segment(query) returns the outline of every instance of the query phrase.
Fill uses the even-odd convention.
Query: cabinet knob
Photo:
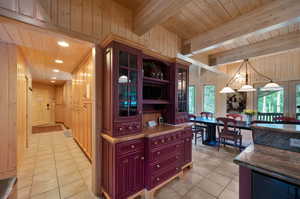
[[[155,166],[158,168],[160,168],[160,165],[158,164]]]
[[[131,130],[133,129],[132,126],[129,126],[128,129]]]
[[[163,143],[165,143],[165,140],[163,139],[160,141]]]
[[[131,145],[131,148],[134,149],[135,147],[135,145]]]
[[[159,151],[158,150],[157,155],[160,155],[162,153]]]
[[[157,141],[153,144],[157,145],[159,143]]]
[[[190,141],[189,137],[188,139],[187,137],[186,141]]]
[[[179,169],[180,168],[176,168],[177,172]]]
[[[146,158],[142,157],[141,156],[141,160],[144,160]]]
[[[158,178],[156,178],[157,181],[161,181],[160,180],[159,176]]]
[[[179,159],[178,155],[177,157],[176,155],[176,159]]]
[[[121,127],[120,126],[119,131],[122,131],[124,129]]]

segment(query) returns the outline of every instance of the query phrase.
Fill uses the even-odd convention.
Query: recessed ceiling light
[[[60,45],[62,47],[69,47],[69,43],[68,43],[64,41],[59,41],[57,42],[59,46]]]
[[[53,69],[52,71],[57,73],[61,71],[58,69]]]
[[[51,77],[51,79],[58,79],[55,77]]]
[[[55,81],[51,81],[51,83],[55,83]]]
[[[59,63],[60,64],[64,63],[63,60],[59,60],[57,59],[56,58],[55,63]]]

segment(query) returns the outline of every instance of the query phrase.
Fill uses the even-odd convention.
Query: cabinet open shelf
[[[169,82],[169,80],[162,80],[157,78],[149,77],[144,76],[143,79],[144,82],[155,84],[168,84]]]
[[[143,102],[143,104],[169,104],[169,101],[168,100],[154,99],[144,99]]]

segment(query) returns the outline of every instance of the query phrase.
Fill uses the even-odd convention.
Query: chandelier
[[[238,88],[238,92],[253,92],[257,90],[253,87],[253,86],[249,84],[248,79],[248,66],[257,74],[265,79],[269,81],[265,86],[260,89],[263,91],[275,91],[280,90],[283,88],[278,84],[273,82],[273,80],[267,76],[257,71],[249,61],[248,59],[245,59],[239,67],[235,74],[233,75],[227,83],[225,87],[219,92],[224,94],[229,93],[235,93],[235,90],[230,87],[230,85],[234,80],[235,82],[235,77],[239,74],[243,66],[245,65],[246,70],[245,81],[245,85],[243,85],[239,90]]]

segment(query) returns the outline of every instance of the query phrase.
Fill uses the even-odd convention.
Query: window
[[[278,91],[261,91],[261,89],[259,89],[258,92],[258,112],[261,113],[283,113],[284,111],[284,91],[283,89]]]
[[[196,112],[195,97],[195,86],[189,86],[189,113],[191,114],[195,114]]]
[[[206,85],[204,86],[203,95],[203,110],[204,112],[208,112],[215,113],[215,86],[213,85]]]
[[[296,87],[296,115],[297,119],[300,119],[300,84],[297,84]]]

